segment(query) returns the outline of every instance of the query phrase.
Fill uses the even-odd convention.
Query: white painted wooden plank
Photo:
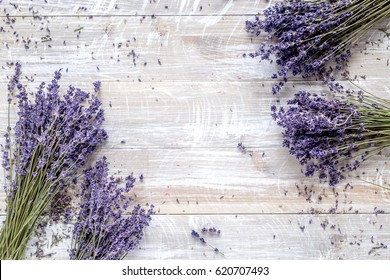
[[[337,200],[325,184],[313,188],[314,192],[311,204],[306,195],[298,196],[299,192],[304,192],[302,185],[318,185],[318,180],[304,178],[300,171],[301,167],[281,146],[282,141],[279,128],[274,124],[269,115],[269,108],[275,98],[269,94],[270,83],[265,83],[264,88],[250,83],[190,83],[177,87],[168,83],[159,83],[151,96],[148,88],[141,92],[135,87],[124,93],[123,89],[131,88],[131,83],[112,83],[104,85],[102,95],[108,119],[106,125],[110,138],[102,152],[111,159],[113,172],[144,174],[146,178],[142,188],[137,190],[139,203],[154,203],[162,213],[276,213],[327,212],[334,208]],[[389,211],[389,192],[360,181],[354,181],[355,189],[342,192],[343,183],[337,190],[340,194],[337,212],[373,212],[375,207]],[[369,160],[358,172],[366,172],[364,178],[381,184],[389,180],[389,171],[387,167],[388,156],[385,154]],[[388,94],[388,88],[368,81],[360,84],[384,97]],[[247,154],[241,154],[236,147],[239,140],[249,146]],[[319,91],[323,88],[317,83],[312,83],[312,90]],[[295,85],[294,91],[304,87],[308,88],[308,84]],[[6,107],[3,105],[1,119],[6,119]],[[322,192],[328,193],[329,198],[318,198]],[[6,122],[1,122],[2,131],[6,126]],[[294,184],[299,184],[302,188],[298,191]],[[222,88],[227,94],[220,94]],[[124,98],[127,104],[125,109],[123,102]],[[2,104],[6,101],[3,94]],[[153,95],[160,91],[161,95]],[[79,84],[85,88],[85,83]],[[257,92],[261,89],[267,92]]]
[[[158,215],[153,217],[151,224],[145,231],[145,237],[141,244],[140,248],[129,254],[125,259],[202,259],[206,260],[215,259],[390,259],[390,251],[388,247],[390,243],[390,215],[215,215],[191,216],[187,215],[165,216]],[[52,233],[61,235],[62,227],[54,227],[48,230],[48,241],[44,248],[44,253],[55,253],[51,258],[56,259],[67,259],[71,239],[66,239],[57,246],[51,247]],[[192,229],[200,232],[203,227],[215,227],[221,230],[221,236],[205,235],[205,239],[210,245],[218,248],[224,255],[215,253],[213,249],[195,239],[191,235]],[[29,254],[34,251],[34,247],[30,245],[27,258],[34,258]],[[31,244],[36,240],[32,239]],[[71,231],[70,226],[68,235]]]
[[[154,167],[153,171],[148,174],[151,178],[155,177],[159,187],[163,180],[167,185],[172,182],[180,186],[185,186],[178,193],[188,193],[188,187],[198,186],[200,180],[206,180],[208,186],[213,186],[222,179],[222,183],[229,180],[228,186],[236,187],[241,185],[241,181],[248,180],[245,168],[236,173],[235,169],[238,164],[235,160],[238,152],[234,149],[239,139],[245,142],[242,134],[248,133],[245,126],[238,134],[236,129],[241,125],[236,123],[219,133],[223,137],[218,137],[219,141],[214,141],[214,123],[210,117],[214,110],[218,114],[221,110],[220,104],[224,105],[222,117],[217,115],[216,119],[227,119],[226,123],[232,123],[233,118],[226,114],[233,113],[236,108],[232,109],[230,104],[240,104],[238,112],[242,111],[244,121],[252,126],[250,131],[255,131],[253,139],[247,142],[257,148],[257,154],[253,156],[255,164],[263,166],[261,154],[269,150],[276,152],[271,158],[282,159],[288,156],[286,150],[280,151],[280,133],[270,120],[268,107],[275,98],[269,95],[269,82],[267,91],[256,89],[256,83],[251,84],[241,82],[231,83],[227,87],[229,91],[234,93],[234,99],[219,97],[225,87],[220,86],[224,82],[211,84],[199,83],[186,83],[186,89],[180,81],[180,75],[176,74],[175,83],[170,85],[160,79],[155,83],[160,85],[165,83],[162,87],[161,97],[168,96],[169,98],[164,105],[157,104],[155,95],[147,95],[145,102],[139,91],[143,91],[137,87],[139,83],[135,83],[133,88],[130,92],[131,102],[135,101],[134,107],[141,108],[141,112],[134,110],[135,114],[126,116],[130,106],[124,110],[123,97],[127,95],[127,90],[132,83],[120,83],[116,86],[114,77],[109,76],[108,92],[107,96],[103,94],[106,108],[111,112],[110,101],[115,103],[112,108],[112,114],[108,121],[108,128],[113,140],[108,143],[108,147],[121,148],[121,141],[135,138],[134,142],[126,142],[123,148],[130,148],[136,146],[150,147],[151,143],[156,147],[169,147],[170,149],[162,149],[163,153],[159,150],[153,157],[157,158],[158,167]],[[300,168],[290,156],[289,161],[277,161],[270,165],[267,173],[261,173],[262,167],[250,167],[252,171],[259,172],[261,178],[254,176],[253,182],[247,183],[252,189],[246,197],[252,197],[253,186],[257,187],[266,181],[271,187],[267,193],[273,193],[276,186],[282,186],[284,191],[294,187],[295,182],[303,179],[299,172]],[[160,169],[165,170],[160,166],[171,166],[167,162],[172,164],[177,156],[177,149],[171,149],[175,147],[211,147],[196,152],[195,177],[189,184],[183,182],[188,175],[185,170],[166,170],[161,177]],[[226,183],[219,185],[216,194],[205,194],[205,201],[215,201],[208,206],[203,208],[206,213],[215,206],[217,199],[225,194]],[[256,203],[249,209],[255,213],[274,211],[280,207],[274,202],[279,200],[280,196],[264,207],[258,208]],[[194,156],[194,151],[185,149],[180,151],[183,155],[184,163],[190,162]],[[311,211],[309,207],[300,205],[283,211],[290,212]],[[178,208],[175,204],[173,208],[161,209],[169,213],[188,211],[200,211],[196,209],[192,210]],[[44,77],[47,81],[48,72],[42,73],[42,64],[38,63],[35,67],[39,67],[37,82]],[[123,162],[134,155],[120,151],[109,151],[115,159],[119,153],[127,157]],[[234,212],[243,212],[248,202],[245,197],[244,203],[240,202]],[[154,124],[158,119],[163,121],[149,128],[151,133],[145,133],[145,123]],[[214,171],[215,166],[219,167],[231,161],[230,168],[222,171],[218,170]],[[372,211],[373,207],[364,200],[363,207],[357,210]],[[262,129],[256,129],[257,125],[265,127],[272,127],[270,134],[264,133]],[[143,139],[153,139],[145,140],[142,144],[138,144],[140,137],[134,138],[133,134],[140,135],[144,130]],[[225,204],[231,205],[228,201],[216,211],[231,211]],[[55,62],[54,56],[50,58],[52,70],[59,66]],[[166,125],[178,120],[185,120],[176,126]],[[154,85],[148,85],[144,92],[148,94]],[[274,172],[286,174],[286,177],[276,177]],[[230,131],[236,131],[232,138],[225,133]],[[222,146],[231,148],[214,151],[214,147],[218,148]],[[154,153],[154,151],[140,150],[143,154]],[[76,80],[76,76],[68,75],[66,79]],[[184,137],[180,135],[184,125],[186,133]],[[270,99],[266,102],[259,102],[264,99],[263,95]],[[138,130],[133,131],[131,127],[135,123]],[[286,167],[282,164],[287,164],[286,170],[281,170],[279,166]],[[125,132],[126,121],[131,124]],[[121,116],[125,116],[123,122],[118,122]],[[379,165],[376,163],[370,170],[374,170]],[[122,133],[126,134],[128,138],[122,139]],[[124,170],[132,170],[134,166],[130,166]],[[153,104],[149,107],[145,107],[145,103]],[[141,164],[148,165],[148,159]],[[139,172],[144,172],[145,168],[143,166]],[[30,72],[27,64],[26,74]],[[212,88],[210,92],[206,91],[207,88]],[[177,112],[183,116],[178,118]],[[329,203],[326,207],[325,211],[329,209]],[[384,164],[385,158],[379,164]],[[216,172],[217,176],[210,178]],[[5,118],[3,106],[3,120]],[[188,63],[185,67],[191,67]],[[259,108],[259,112],[257,116],[257,108]],[[124,130],[118,129],[118,125]],[[383,204],[379,201],[379,207]],[[91,83],[94,79],[89,78]],[[189,198],[185,195],[183,199]],[[158,202],[162,204],[161,198]],[[259,82],[258,87],[262,88]],[[228,145],[225,140],[229,140]],[[169,177],[171,181],[164,177]],[[160,193],[165,189],[160,189]],[[74,63],[67,61],[68,64]],[[295,180],[290,181],[291,177]],[[168,155],[164,154],[166,150]],[[168,140],[168,144],[164,143]]]
[[[0,49],[0,65],[13,61],[21,61],[25,65],[26,73],[38,74],[38,79],[42,79],[43,70],[51,71],[57,68],[69,69],[69,75],[74,80],[79,80],[80,76],[105,81],[138,81],[151,83],[161,81],[254,81],[268,80],[276,70],[275,65],[267,62],[258,63],[258,59],[242,58],[242,54],[255,51],[261,38],[258,38],[251,43],[250,36],[245,30],[245,21],[249,16],[207,17],[187,17],[183,19],[175,17],[159,17],[155,19],[147,19],[141,24],[137,18],[114,17],[85,18],[49,17],[44,25],[29,18],[18,18],[13,28],[3,34]],[[356,49],[349,68],[352,76],[364,76],[368,79],[384,81],[390,75],[390,68],[388,64],[390,39],[384,38],[382,44],[363,46]],[[45,27],[50,27],[52,41],[41,43],[43,37],[48,35]],[[376,31],[369,35],[374,40],[384,37],[382,32]],[[29,50],[25,50],[23,40],[28,37],[31,41]],[[134,67],[133,56],[128,54],[133,50],[136,54],[136,65]],[[14,31],[18,34],[19,42],[16,42]],[[80,34],[74,31],[83,27]],[[368,48],[360,53],[360,48]],[[301,80],[298,76],[291,80]]]
[[[145,174],[145,179],[135,190],[137,203],[154,203],[159,214],[177,214],[172,216],[156,216],[140,250],[128,258],[210,258],[221,257],[190,238],[190,229],[207,225],[220,227],[224,234],[218,239],[210,239],[229,258],[353,258],[389,258],[387,249],[371,250],[380,242],[389,242],[388,215],[352,215],[357,211],[361,213],[389,212],[389,192],[358,180],[353,181],[354,188],[345,190],[341,184],[334,192],[325,185],[318,185],[317,180],[303,178],[295,160],[280,145],[280,132],[270,120],[268,107],[277,98],[269,95],[270,82],[260,86],[275,70],[273,65],[242,58],[242,53],[255,50],[259,37],[252,44],[243,24],[253,9],[246,1],[212,1],[209,6],[197,11],[204,1],[171,1],[166,12],[162,1],[152,5],[147,1],[102,1],[100,6],[89,0],[83,2],[87,10],[80,10],[77,3],[72,6],[68,0],[49,2],[45,9],[38,8],[41,15],[99,14],[105,17],[47,17],[42,24],[28,17],[17,19],[13,30],[6,26],[7,32],[1,35],[0,66],[15,59],[23,62],[26,75],[37,75],[36,82],[48,79],[53,71],[61,67],[70,69],[63,81],[71,81],[83,86],[97,79],[104,81],[102,96],[107,113],[107,127],[111,138],[100,153],[107,155],[112,163],[112,172],[126,174],[131,171]],[[368,47],[367,53],[356,52],[350,67],[352,76],[364,76],[371,89],[375,82],[384,96],[388,93],[389,57],[389,39],[385,38],[381,44]],[[361,169],[365,171],[364,179],[374,180],[380,184],[388,182],[387,154],[369,160]],[[291,215],[287,213],[313,213],[330,211],[351,214],[329,216]],[[5,111],[4,102],[5,94],[0,96],[0,129],[4,129]],[[146,14],[169,15],[152,19],[148,16],[140,24],[140,17],[126,16],[137,12]],[[235,147],[239,140],[252,147],[246,154],[239,153]],[[41,43],[41,37],[47,35],[46,27],[50,28],[53,41]],[[133,48],[138,55],[136,68],[128,55]],[[26,15],[30,1],[21,1],[22,11],[17,15]],[[33,39],[29,50],[25,50],[21,37]],[[66,258],[66,247],[62,245],[55,257]],[[6,70],[1,70],[0,82],[6,82]],[[375,38],[384,37],[378,31],[368,36]],[[254,1],[249,4],[264,6],[265,1]],[[323,230],[321,225],[327,218],[330,224]],[[247,14],[244,16],[222,16],[225,14]],[[15,42],[14,29],[19,36],[19,43]],[[78,39],[76,30],[83,26]],[[196,17],[174,16],[195,14]],[[270,213],[264,216],[251,214]],[[5,201],[1,191],[0,200]],[[5,206],[0,204],[2,214]],[[5,83],[0,88],[4,93]],[[109,16],[115,13],[123,16]]]
[[[364,182],[358,179],[348,179],[333,190],[325,183],[319,185],[318,178],[305,178],[301,173],[301,168],[285,149],[274,148],[254,149],[252,157],[248,154],[242,154],[234,148],[230,149],[203,148],[199,149],[134,149],[128,150],[102,149],[98,154],[107,156],[111,164],[110,169],[112,173],[127,176],[132,171],[136,177],[143,173],[145,178],[143,182],[139,182],[131,195],[136,195],[136,202],[142,205],[151,204],[156,205],[156,211],[162,214],[248,214],[271,213],[374,213],[378,211],[390,212],[390,191]],[[378,156],[371,159],[360,168],[359,173],[364,179],[389,186],[390,178],[390,170],[385,157]],[[2,189],[0,193],[1,209],[0,213],[4,213],[4,193]],[[353,189],[345,188],[346,182],[351,182]],[[1,186],[5,180],[1,175]]]
[[[98,1],[94,0],[75,1],[67,0],[45,0],[31,1],[27,0],[13,1],[4,0],[0,7],[5,7],[11,15],[31,15],[30,9],[37,11],[42,15],[137,15],[174,15],[179,16],[192,15],[217,15],[252,14],[256,14],[269,5],[269,1],[261,0],[215,0],[211,1],[203,0],[131,0],[102,0]],[[10,3],[16,4],[17,8]]]
[[[249,148],[268,149],[278,149],[282,143],[281,128],[276,125],[271,116],[270,107],[279,99],[282,105],[297,92],[304,89],[316,92],[326,92],[326,87],[320,82],[309,83],[305,82],[290,84],[286,87],[283,93],[276,96],[271,95],[272,82],[253,83],[247,82],[195,82],[179,83],[161,82],[141,84],[137,83],[109,81],[102,84],[102,91],[100,95],[106,115],[105,127],[110,135],[105,147],[118,149],[141,148],[181,148],[185,147],[198,148],[227,148],[234,149],[240,141]],[[390,84],[361,80],[358,85],[381,97],[387,98],[390,93]],[[62,92],[66,91],[67,86],[71,84],[86,90],[92,90],[92,80],[88,78],[71,81],[69,73],[63,73]],[[7,120],[7,97],[4,93],[0,98],[0,119]],[[7,93],[7,84],[4,76],[4,83],[0,84],[0,92]],[[16,106],[12,106],[12,123],[16,122]],[[49,82],[51,73],[45,71],[41,76]],[[8,123],[4,120],[0,125],[0,131],[4,131]],[[33,90],[39,83],[28,83],[28,88]],[[344,87],[355,87],[348,82],[343,82]],[[27,70],[23,71],[28,74]]]

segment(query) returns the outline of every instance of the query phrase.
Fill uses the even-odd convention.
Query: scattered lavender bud
[[[101,82],[99,81],[95,81],[97,82],[93,82],[94,89],[95,93],[96,93],[100,92],[101,88]]]
[[[237,144],[237,148],[243,153],[247,152],[246,151],[246,147],[242,144],[244,143],[240,142]]]

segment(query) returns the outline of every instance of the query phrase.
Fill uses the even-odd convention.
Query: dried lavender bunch
[[[33,232],[37,222],[42,214],[58,193],[72,183],[79,167],[83,166],[89,157],[108,136],[102,128],[104,116],[99,97],[69,85],[68,91],[61,96],[59,91],[60,87],[58,83],[61,77],[61,71],[56,71],[53,80],[47,86],[42,82],[35,93],[28,94],[25,87],[20,82],[21,64],[16,64],[15,73],[8,84],[9,97],[8,101],[9,109],[8,126],[3,149],[3,160],[2,165],[6,174],[6,183],[5,187],[7,208],[6,219],[0,235],[0,259],[24,259],[27,242]],[[10,120],[10,109],[14,93],[17,100],[18,114],[18,119],[12,134]]]
[[[305,175],[312,176],[317,172],[320,179],[328,179],[330,185],[334,185],[345,178],[346,173],[357,169],[362,162],[371,156],[379,153],[390,146],[390,101],[375,96],[367,92],[344,89],[339,84],[335,84],[330,86],[335,95],[335,99],[327,100],[324,94],[320,96],[304,91],[297,93],[293,99],[287,102],[291,106],[287,108],[281,107],[278,111],[276,106],[272,106],[273,116],[279,126],[284,128],[283,135],[284,139],[283,146],[289,148],[291,154],[295,156],[301,164],[306,166]]]
[[[315,76],[327,79],[332,79],[333,67],[339,70],[343,69],[351,56],[351,50],[372,26],[390,15],[390,0],[285,0],[275,4],[264,11],[264,20],[256,16],[254,20],[246,22],[247,31],[259,36],[263,31],[267,33],[265,39],[268,43],[262,43],[258,51],[249,55],[253,57],[259,57],[263,60],[268,60],[272,62],[273,57],[276,57],[276,62],[280,67],[278,72],[271,77],[282,80],[274,86],[272,91],[275,95],[287,81],[288,72],[294,76],[300,75],[304,78]]]
[[[153,211],[153,205],[147,211],[139,205],[135,206],[128,217],[123,216],[133,199],[125,196],[134,186],[135,178],[131,176],[126,178],[126,187],[121,189],[118,185],[119,181],[113,177],[108,177],[108,164],[105,157],[97,161],[95,166],[89,168],[84,171],[84,181],[82,185],[80,209],[77,222],[74,229],[70,254],[70,259],[87,260],[115,260],[122,259],[132,250],[137,247],[143,236],[143,231],[145,227],[149,225]]]

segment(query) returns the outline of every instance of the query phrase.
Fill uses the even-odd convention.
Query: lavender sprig
[[[295,94],[295,98],[288,101],[288,108],[281,107],[278,112],[276,107],[272,106],[273,116],[279,126],[284,127],[283,136],[284,140],[283,146],[288,148],[291,154],[295,156],[302,165],[306,166],[305,171],[305,176],[312,176],[317,172],[320,179],[328,179],[331,186],[346,178],[346,173],[357,169],[361,163],[370,157],[379,153],[390,146],[390,101],[375,96],[367,92],[350,90],[344,90],[339,84],[333,84],[330,89],[335,93],[335,98],[328,101],[325,94],[320,96],[304,91]]]
[[[59,83],[61,72],[56,70],[53,80],[47,85],[42,82],[35,93],[28,94],[26,88],[20,83],[21,65],[17,63],[15,73],[10,80],[8,87],[9,97],[9,103],[8,126],[3,149],[3,158],[2,165],[6,173],[6,183],[5,187],[7,207],[6,219],[0,235],[0,259],[24,259],[26,245],[40,216],[58,193],[69,185],[75,177],[78,169],[85,164],[90,155],[94,153],[99,145],[107,139],[107,134],[102,128],[104,114],[98,97],[75,87],[70,86],[65,94],[61,95]],[[14,93],[16,92],[18,112],[18,119],[12,134],[10,120],[10,108]]]
[[[206,241],[205,238],[200,235],[197,231],[193,230],[192,229],[191,234],[192,236],[198,240],[203,244],[205,244],[211,248],[212,248],[215,253],[218,253],[224,256],[224,254],[223,253],[219,251],[219,249],[213,246]],[[202,228],[202,233],[204,234],[208,232],[214,234],[218,234],[218,236],[220,235],[221,231],[213,227],[213,228],[206,229],[208,228]]]
[[[117,179],[108,176],[108,164],[105,157],[103,158],[97,161],[95,166],[89,168],[84,171],[84,181],[82,185],[80,209],[78,215],[78,219],[75,225],[72,240],[72,247],[70,254],[70,259],[89,260],[115,260],[124,258],[126,254],[137,247],[143,236],[144,228],[148,226],[153,212],[153,205],[147,211],[139,205],[135,206],[128,217],[124,217],[124,213],[129,209],[132,199],[125,196],[134,186],[135,178],[131,176],[126,178],[126,188],[120,188]]]
[[[342,70],[351,56],[351,51],[370,28],[390,14],[390,0],[285,0],[266,9],[263,18],[256,16],[254,20],[247,20],[246,25],[247,31],[258,36],[263,32],[267,33],[265,39],[268,43],[262,43],[257,52],[250,53],[250,57],[259,57],[263,60],[271,61],[275,58],[280,70],[271,77],[281,81],[272,88],[273,95],[281,90],[288,78],[289,73],[294,76],[301,75],[304,79],[313,76],[332,80],[334,67],[338,70]]]

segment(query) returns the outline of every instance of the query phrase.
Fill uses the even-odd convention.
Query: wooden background
[[[23,64],[23,74],[34,80],[28,84],[32,90],[40,81],[50,81],[54,71],[63,67],[63,90],[69,83],[92,91],[92,81],[102,80],[102,97],[107,117],[105,127],[111,137],[98,153],[109,157],[112,173],[145,175],[135,190],[137,202],[143,205],[154,203],[157,212],[139,249],[127,255],[129,259],[390,259],[390,191],[355,178],[358,174],[362,179],[386,186],[389,178],[388,154],[384,154],[371,159],[355,174],[335,188],[329,188],[326,182],[319,184],[317,178],[303,178],[300,166],[281,145],[281,131],[270,118],[270,107],[278,98],[282,104],[298,89],[325,90],[320,81],[291,81],[282,94],[272,97],[270,76],[276,71],[273,64],[259,63],[257,59],[243,58],[242,54],[255,50],[262,38],[251,38],[245,30],[245,21],[275,2],[267,0],[85,0],[34,0],[4,1],[0,2],[0,93],[0,130],[4,131],[6,124],[6,93],[7,77],[13,70],[6,63],[18,61]],[[351,77],[357,77],[357,84],[385,98],[390,93],[389,38],[377,28],[389,29],[390,25],[383,23],[368,34],[366,39],[373,43],[358,47],[349,66]],[[70,241],[66,238],[55,246],[52,235],[63,237],[72,229],[57,225],[47,230],[48,238],[44,246],[45,253],[55,253],[51,258],[66,259]],[[206,240],[224,254],[217,254],[191,236],[191,231],[213,226],[222,230],[221,236],[206,236]],[[1,218],[5,216],[4,191],[0,195]],[[245,153],[236,148],[240,141],[247,148]],[[34,250],[31,245],[27,258]],[[354,188],[345,187],[349,181]]]

